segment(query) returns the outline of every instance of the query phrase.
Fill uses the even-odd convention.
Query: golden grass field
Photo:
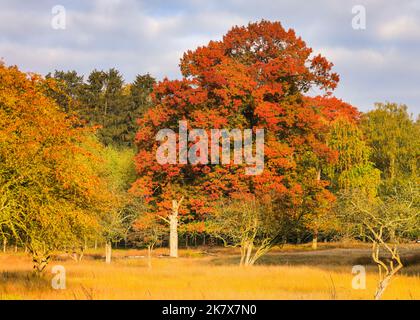
[[[80,263],[59,255],[49,266],[43,278],[37,278],[32,275],[30,258],[23,253],[12,253],[0,254],[0,299],[372,299],[375,289],[377,277],[375,266],[367,266],[367,288],[363,290],[353,290],[351,284],[353,276],[351,272],[352,263],[369,264],[368,248],[353,248],[345,249],[323,246],[316,252],[310,251],[307,246],[295,247],[290,246],[274,251],[257,265],[250,267],[240,267],[236,265],[237,257],[232,250],[218,249],[205,254],[199,249],[181,250],[179,259],[171,259],[165,256],[166,249],[156,249],[152,263],[152,268],[148,268],[146,258],[138,257],[146,252],[138,250],[114,250],[114,258],[111,265],[105,265],[100,251],[88,253]],[[408,257],[415,258],[402,274],[396,277],[384,294],[384,299],[420,299],[420,282],[418,261],[419,246],[406,249]],[[54,290],[51,286],[52,273],[50,268],[55,265],[63,265],[66,270],[66,290]]]

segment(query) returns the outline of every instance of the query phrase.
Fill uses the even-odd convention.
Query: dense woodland
[[[278,23],[263,21],[243,27],[233,27],[221,40],[185,53],[180,62],[182,78],[178,80],[164,79],[158,82],[150,74],[138,75],[133,83],[126,83],[118,70],[94,70],[88,75],[81,75],[74,71],[54,71],[45,76],[23,73],[15,66],[0,65],[0,229],[5,245],[15,245],[32,254],[36,270],[42,271],[55,251],[67,251],[80,260],[85,249],[106,245],[108,263],[112,247],[147,247],[151,251],[155,245],[168,246],[170,219],[176,214],[180,246],[221,245],[240,247],[242,255],[241,264],[252,264],[276,244],[312,242],[315,250],[317,241],[337,241],[347,239],[372,242],[375,250],[382,245],[402,243],[415,241],[420,237],[419,192],[420,120],[410,115],[405,105],[387,102],[378,103],[364,114],[355,107],[334,97],[333,92],[339,82],[339,76],[333,72],[333,64],[310,48],[291,30],[286,30]],[[190,127],[208,129],[215,128],[263,128],[265,132],[265,170],[260,176],[246,176],[242,165],[159,165],[156,161],[156,133],[164,127],[177,131],[178,120],[188,120]],[[314,97],[308,94],[313,89],[323,90],[324,94]]]

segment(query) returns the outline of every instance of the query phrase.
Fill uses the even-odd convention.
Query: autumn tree
[[[0,183],[2,197],[0,211],[1,229],[7,228],[14,238],[27,248],[32,256],[35,270],[40,273],[49,262],[53,250],[58,249],[84,242],[86,238],[98,232],[100,218],[108,206],[112,206],[112,197],[105,184],[91,167],[98,160],[86,148],[91,132],[79,126],[76,118],[69,116],[60,110],[57,104],[48,96],[47,89],[54,86],[54,80],[45,80],[38,75],[21,73],[16,67],[7,67],[1,63],[0,70]]]
[[[359,111],[351,105],[335,97],[328,95],[329,96],[304,97],[306,104],[314,107],[320,116],[325,129],[320,137],[321,141],[326,144],[330,151],[330,161],[324,161],[313,155],[306,154],[304,164],[299,171],[300,176],[312,176],[316,175],[317,179],[316,183],[312,180],[308,185],[305,192],[299,200],[301,205],[294,206],[294,214],[298,216],[301,223],[296,225],[298,234],[302,232],[298,229],[302,229],[305,233],[308,231],[312,233],[312,248],[317,249],[318,239],[320,232],[330,233],[335,231],[339,223],[333,216],[331,209],[335,199],[334,195],[337,191],[334,178],[331,174],[331,168],[339,166],[343,158],[347,159],[346,149],[339,150],[339,147],[332,142],[336,134],[335,130],[345,123],[351,124],[356,127],[360,117]]]
[[[203,221],[214,212],[213,201],[223,198],[229,198],[238,193],[269,197],[272,205],[298,218],[308,210],[301,210],[303,204],[300,200],[305,193],[313,200],[312,206],[316,206],[317,199],[328,194],[325,181],[319,177],[318,172],[321,165],[335,160],[336,154],[326,145],[325,136],[328,131],[328,124],[323,113],[323,102],[330,102],[326,97],[320,97],[317,105],[304,94],[313,87],[329,92],[335,88],[338,82],[338,75],[332,72],[332,64],[320,55],[315,55],[302,39],[296,36],[293,30],[285,30],[279,22],[262,21],[243,27],[234,27],[219,41],[212,41],[207,45],[185,53],[180,63],[183,79],[170,81],[166,79],[156,85],[153,95],[155,105],[139,121],[140,128],[136,138],[139,151],[135,161],[139,178],[133,186],[132,191],[145,198],[150,207],[159,215],[166,217],[170,214],[173,201],[184,195],[185,199],[179,211],[181,223]],[[160,165],[156,160],[156,153],[159,143],[155,138],[160,129],[171,129],[175,132],[179,132],[179,121],[187,121],[187,129],[196,128],[205,129],[210,137],[210,129],[252,129],[254,133],[259,129],[265,129],[265,159],[263,172],[258,175],[245,175],[245,165],[236,163],[232,160],[227,164],[211,164],[204,158],[197,164],[186,163],[177,156],[177,164]],[[191,136],[187,148],[199,142]],[[343,109],[355,108],[342,104]]]

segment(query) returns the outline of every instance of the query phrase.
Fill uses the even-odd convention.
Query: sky
[[[371,110],[376,102],[394,102],[406,104],[415,117],[420,113],[420,0],[258,0],[225,0],[221,1],[201,0],[72,0],[0,0],[0,57],[8,65],[18,65],[21,70],[44,74],[56,70],[75,70],[85,75],[94,69],[105,69],[116,67],[129,83],[138,74],[150,73],[158,79],[165,77],[172,79],[180,78],[179,61],[184,52],[206,44],[211,40],[219,40],[233,25],[245,25],[262,19],[281,22],[286,29],[293,28],[316,54],[320,53],[334,63],[334,71],[340,75],[340,84],[333,95],[356,106],[363,111]],[[65,8],[65,29],[52,28],[52,20],[57,21],[57,13],[51,11],[57,4]],[[357,5],[362,5],[366,13],[365,29],[355,29],[351,22],[361,16],[351,10]]]

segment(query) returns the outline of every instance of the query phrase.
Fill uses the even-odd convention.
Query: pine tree
[[[57,80],[58,88],[50,88],[49,94],[66,113],[75,113],[90,126],[99,126],[97,133],[100,141],[106,145],[111,145],[119,147],[133,147],[135,134],[138,128],[136,122],[137,120],[152,104],[151,94],[156,80],[148,74],[144,75],[138,75],[132,84],[125,84],[122,76],[118,70],[112,68],[106,71],[93,70],[89,75],[86,82],[83,81],[83,76],[79,76],[76,71],[55,71],[54,74],[48,74],[46,78],[53,78]]]

